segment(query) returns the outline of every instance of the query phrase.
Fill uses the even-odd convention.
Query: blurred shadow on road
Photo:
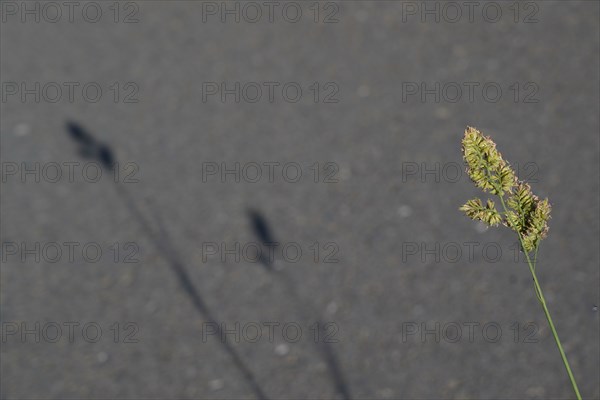
[[[261,264],[285,286],[285,293],[294,298],[299,312],[306,320],[310,320],[316,316],[320,339],[326,337],[326,324],[322,323],[321,318],[321,313],[317,312],[313,306],[296,290],[296,285],[283,270],[278,270],[273,267],[273,259],[268,256],[264,257],[265,251],[261,251],[260,258]],[[334,350],[329,342],[319,339],[316,343],[320,354],[327,366],[336,390],[343,398],[347,400],[351,399],[350,389],[346,381]],[[275,254],[274,249],[278,247],[279,243],[275,240],[269,225],[263,215],[256,210],[248,208],[247,213],[253,232],[260,241],[263,247],[268,249],[268,254]]]
[[[155,223],[158,227],[158,232],[152,228],[152,224],[136,204],[135,199],[123,185],[115,184],[117,194],[132,216],[140,225],[143,231],[159,251],[177,277],[180,284],[192,302],[195,308],[207,323],[211,324],[216,329],[216,333],[221,338],[221,325],[216,319],[190,278],[184,263],[165,229],[157,213],[153,213]],[[100,142],[79,124],[70,121],[65,125],[69,135],[79,146],[79,154],[86,158],[95,159],[100,162],[102,166],[110,170],[114,168],[116,158],[110,147]],[[268,399],[250,370],[233,347],[224,340],[217,341],[231,357],[236,367],[243,376],[259,399]]]

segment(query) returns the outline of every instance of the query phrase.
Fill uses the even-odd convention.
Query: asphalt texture
[[[478,2],[471,8],[463,3],[372,1],[278,3],[156,1],[76,3],[3,1],[0,33],[2,97],[1,110],[1,396],[8,399],[306,399],[569,399],[575,397],[513,232],[503,227],[484,229],[457,210],[468,198],[483,196],[464,173],[460,143],[465,127],[474,126],[493,138],[503,155],[553,208],[549,235],[541,244],[536,269],[562,343],[584,399],[600,399],[599,280],[599,70],[599,3],[595,1]]]

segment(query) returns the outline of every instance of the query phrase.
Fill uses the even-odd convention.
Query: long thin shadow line
[[[199,293],[192,282],[182,260],[174,249],[164,228],[158,217],[156,217],[160,232],[160,236],[154,233],[147,220],[133,201],[129,193],[124,187],[117,185],[117,192],[132,213],[138,221],[144,228],[144,230],[163,255],[175,273],[181,285],[190,298],[197,311],[199,311],[210,324],[216,328],[216,333],[222,338],[220,325]],[[219,342],[227,353],[232,357],[234,363],[248,382],[259,399],[267,399],[267,397],[257,382],[253,374],[232,346],[225,341],[220,340]]]
[[[129,192],[122,185],[115,184],[117,194],[133,216],[142,227],[144,232],[159,250],[177,277],[180,284],[191,300],[196,310],[216,328],[216,332],[222,338],[220,325],[192,282],[183,262],[171,242],[158,216],[154,216],[159,226],[160,234],[155,233],[150,223],[138,207]],[[97,143],[94,138],[78,125],[73,123],[68,123],[67,128],[72,137],[83,146],[82,151],[99,159],[106,168],[112,169],[114,165],[114,157],[111,150],[107,146]],[[236,367],[241,373],[252,389],[257,398],[267,400],[268,398],[245,363],[232,346],[221,339],[219,343],[231,357]]]
[[[337,392],[342,395],[345,400],[350,400],[351,396],[349,387],[344,377],[340,364],[334,351],[329,342],[320,339],[326,335],[324,326],[320,317],[316,320],[319,328],[319,339],[316,344],[327,366]],[[313,307],[299,294],[289,276],[280,271],[274,269],[270,259],[265,257],[261,253],[260,261],[267,271],[277,277],[284,286],[287,293],[296,300],[297,307],[304,318],[309,319],[313,315],[322,313],[315,312]],[[276,246],[276,242],[273,238],[266,222],[260,213],[253,210],[248,211],[249,216],[252,221],[255,233],[261,241],[264,246]]]
[[[345,400],[351,400],[350,390],[343,374],[342,369],[335,353],[329,342],[320,339],[326,337],[325,325],[319,316],[317,322],[319,329],[319,339],[316,344],[322,355],[327,366],[337,392],[340,393]],[[312,306],[306,306],[307,302],[296,290],[295,286],[291,282],[288,276],[283,275],[277,271],[271,269],[269,271],[279,278],[286,288],[287,292],[296,299],[296,303],[300,305],[305,305],[305,307],[310,307],[309,311],[301,306],[298,307],[305,319],[310,319],[310,316],[321,313],[314,312]]]

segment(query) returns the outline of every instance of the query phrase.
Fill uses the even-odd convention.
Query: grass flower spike
[[[540,201],[538,197],[533,194],[529,185],[520,181],[510,166],[496,149],[496,145],[489,137],[485,137],[477,129],[468,127],[462,142],[463,157],[467,165],[467,172],[472,181],[485,192],[499,196],[503,207],[503,214],[497,211],[493,201],[487,200],[485,208],[479,198],[471,199],[459,209],[472,219],[479,220],[491,226],[496,226],[501,222],[518,233],[522,241],[523,251],[530,252],[537,249],[541,240],[546,237],[548,230],[548,223],[551,208],[547,199]]]
[[[467,216],[475,220],[480,220],[491,226],[495,226],[502,222],[502,219],[498,211],[496,210],[494,202],[488,199],[485,208],[482,204],[482,201],[478,198],[467,201],[465,205],[460,208],[460,210],[465,212]]]
[[[552,332],[577,399],[581,400],[581,396],[551,317],[536,274],[537,255],[540,243],[547,235],[551,209],[548,199],[541,200],[531,192],[531,188],[527,183],[520,181],[511,167],[502,157],[494,142],[475,128],[467,127],[462,142],[463,158],[467,165],[467,173],[472,181],[485,192],[495,195],[499,198],[502,209],[498,211],[493,200],[487,199],[484,206],[482,199],[476,198],[467,201],[460,209],[471,219],[481,221],[490,226],[497,226],[501,223],[516,232],[522,249],[525,255],[533,280],[536,296],[542,307]]]
[[[496,145],[489,137],[485,137],[475,128],[468,127],[462,142],[463,156],[468,167],[467,172],[472,181],[485,192],[489,191],[493,194],[501,195],[506,192],[510,192],[515,184],[515,174],[496,149]]]

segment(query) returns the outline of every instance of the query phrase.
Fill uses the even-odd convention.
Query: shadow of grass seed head
[[[499,197],[504,210],[498,211],[493,201],[488,199],[485,206],[480,198],[471,199],[459,209],[473,220],[480,220],[490,226],[496,226],[502,223],[517,232],[522,240],[523,249],[528,252],[537,249],[540,242],[547,234],[551,208],[547,199],[540,201],[538,197],[533,194],[529,185],[519,180],[515,173],[496,148],[495,143],[475,128],[467,127],[462,143],[463,157],[467,165],[467,173],[476,186]]]

